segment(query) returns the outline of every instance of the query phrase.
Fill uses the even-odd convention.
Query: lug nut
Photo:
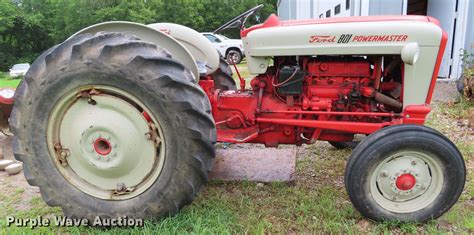
[[[146,133],[145,136],[146,139],[149,140],[153,137],[152,136],[151,133]]]
[[[381,174],[382,177],[387,177],[388,175],[389,174],[385,171],[382,171]]]
[[[65,150],[61,151],[60,155],[61,153],[61,157],[65,157],[69,156],[69,152]]]

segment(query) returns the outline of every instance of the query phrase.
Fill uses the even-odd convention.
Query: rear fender
[[[145,41],[153,43],[169,51],[173,56],[173,58],[179,61],[191,71],[197,81],[199,78],[198,68],[195,59],[189,50],[177,40],[165,33],[142,24],[123,21],[113,21],[111,22],[105,22],[90,26],[79,31],[74,34],[70,38],[80,34],[83,34],[87,33],[94,34],[98,32],[116,32],[132,34]]]
[[[147,25],[147,26],[159,31],[166,33],[170,35],[187,48],[196,60],[207,65],[206,73],[207,75],[211,74],[216,71],[219,66],[219,53],[209,40],[207,39],[201,34],[193,29],[182,25],[170,23],[155,23]]]

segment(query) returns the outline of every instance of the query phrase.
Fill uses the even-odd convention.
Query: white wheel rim
[[[444,176],[439,162],[428,154],[417,151],[400,151],[380,163],[370,175],[370,193],[374,200],[383,208],[392,212],[399,213],[408,213],[418,211],[427,207],[436,199],[441,192],[443,186]]]
[[[85,89],[90,92],[90,88],[79,89],[71,92],[59,102],[55,106],[48,122],[48,145],[53,161],[60,172],[70,183],[82,191],[97,198],[115,200],[123,200],[139,195],[151,187],[158,177],[162,169],[165,156],[164,136],[156,118],[150,115],[151,113],[137,98],[122,90],[115,88],[103,86],[96,86],[93,90],[99,94],[91,96],[92,102],[87,98],[78,98],[78,94],[83,94]],[[60,152],[65,153],[67,164],[59,159]],[[62,150],[58,152],[57,146],[58,142]]]

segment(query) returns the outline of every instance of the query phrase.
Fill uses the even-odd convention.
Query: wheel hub
[[[413,199],[423,194],[431,182],[430,170],[427,164],[421,159],[415,156],[399,156],[389,161],[382,165],[377,180],[378,189],[385,198],[397,202],[401,202]]]
[[[99,138],[94,141],[94,145],[93,145],[95,152],[101,155],[106,156],[112,151],[112,147],[110,142],[107,140],[103,138]]]
[[[416,180],[414,176],[411,174],[403,174],[396,179],[396,185],[399,190],[403,190],[404,191],[412,189],[415,185],[416,184]]]
[[[121,150],[117,144],[120,140],[114,137],[109,131],[99,130],[92,125],[90,127],[83,131],[81,135],[80,146],[83,157],[85,158],[96,167],[98,167],[105,162],[108,162],[112,160],[117,157],[117,153]]]
[[[433,161],[431,157],[425,153],[412,151],[403,151],[389,157],[377,166],[371,178],[370,188],[372,196],[377,203],[383,207],[393,212],[404,213],[415,211],[434,200],[439,193],[443,182],[442,174],[437,163]]]

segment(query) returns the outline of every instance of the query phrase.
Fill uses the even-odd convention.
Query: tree
[[[13,63],[22,62],[29,62],[35,58],[38,54],[50,45],[50,40],[42,22],[42,14],[27,14],[19,9],[18,5],[10,1],[2,0],[0,2],[0,70],[5,70],[10,67]]]
[[[276,0],[225,0],[221,1],[211,0],[179,0],[175,1],[167,0],[76,0],[0,0],[0,71],[5,71],[13,64],[21,62],[32,62],[41,53],[48,48],[63,41],[78,30],[97,23],[116,20],[137,22],[146,24],[160,22],[168,22],[180,24],[190,27],[200,32],[211,31],[243,12],[261,3],[265,4],[259,15],[260,22],[276,11]],[[239,30],[225,30],[224,34],[233,38],[239,38]],[[249,18],[249,24],[259,23],[255,18]]]

